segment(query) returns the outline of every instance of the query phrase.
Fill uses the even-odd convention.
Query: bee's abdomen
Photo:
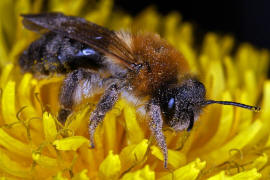
[[[53,73],[57,73],[64,74],[76,69],[81,68],[88,68],[93,69],[102,66],[102,58],[101,54],[84,44],[77,41],[55,33],[50,32],[44,35],[39,39],[35,41],[30,45],[28,49],[24,51],[19,60],[20,68],[25,72],[30,72],[36,74],[40,74],[47,75]]]

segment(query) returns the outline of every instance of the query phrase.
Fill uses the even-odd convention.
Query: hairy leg
[[[150,103],[149,106],[149,115],[151,119],[150,120],[150,127],[151,131],[155,138],[158,144],[158,145],[161,149],[163,153],[164,159],[164,167],[167,168],[168,154],[167,146],[166,141],[164,135],[162,131],[163,124],[163,120],[162,118],[160,106],[152,103]]]
[[[112,108],[118,99],[119,94],[120,90],[119,85],[116,83],[112,83],[105,91],[105,93],[104,93],[96,107],[96,109],[91,113],[89,127],[90,144],[93,149],[94,145],[94,134],[97,127],[103,120],[107,112],[112,109]]]
[[[68,74],[63,83],[61,89],[59,97],[60,107],[60,109],[58,113],[58,119],[61,123],[65,123],[66,120],[68,116],[72,111],[72,108],[75,103],[81,99],[84,94],[81,92],[86,92],[89,94],[93,94],[92,90],[93,91],[95,91],[97,86],[102,86],[102,80],[98,74],[92,71],[88,71],[83,69],[78,69]],[[85,86],[81,87],[80,82],[82,82],[82,84],[86,84],[86,88]]]

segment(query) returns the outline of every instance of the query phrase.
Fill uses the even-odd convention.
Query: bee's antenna
[[[228,105],[237,106],[243,108],[249,109],[254,111],[256,112],[260,111],[261,108],[256,106],[251,106],[235,102],[229,101],[221,101],[207,100],[205,103],[205,105],[213,104],[217,104]]]

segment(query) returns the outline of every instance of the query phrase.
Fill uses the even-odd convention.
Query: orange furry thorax
[[[133,35],[132,39],[132,43],[131,47],[134,55],[136,58],[137,62],[143,64],[143,66],[138,73],[134,78],[133,84],[139,94],[150,94],[158,88],[159,88],[166,84],[173,84],[178,83],[178,77],[182,75],[183,76],[188,73],[188,65],[183,55],[165,41],[166,40],[161,39],[159,35],[151,33],[144,34],[139,34]]]

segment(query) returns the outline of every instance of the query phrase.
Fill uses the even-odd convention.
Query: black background
[[[239,0],[234,1],[230,0],[225,1],[215,0],[197,0],[199,1],[191,0],[179,1],[165,0],[161,1],[145,0],[138,0],[134,1],[128,0],[115,0],[115,7],[133,15],[137,14],[150,5],[154,5],[159,12],[164,15],[172,11],[177,11],[181,13],[184,21],[188,21],[194,23],[201,31],[205,32],[210,31],[233,35],[239,42],[248,42],[258,47],[270,49],[270,0]]]

